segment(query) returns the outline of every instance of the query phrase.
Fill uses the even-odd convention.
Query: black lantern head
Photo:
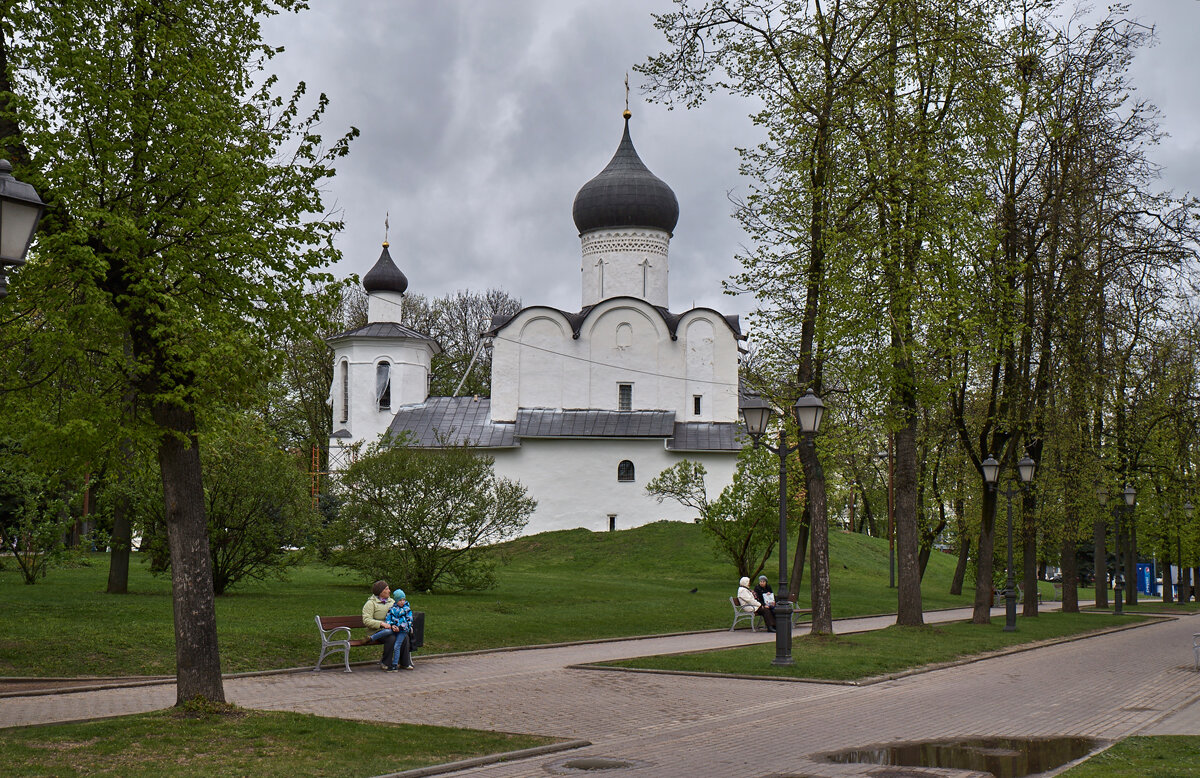
[[[1001,464],[990,455],[980,464],[982,469],[985,482],[990,485],[994,485],[998,479]]]
[[[1024,456],[1018,463],[1018,474],[1021,482],[1027,484],[1031,482],[1033,478],[1036,465],[1030,456]]]
[[[1133,507],[1136,497],[1136,489],[1130,485],[1127,485],[1123,491],[1123,495],[1125,503],[1128,507]]]
[[[740,408],[747,433],[757,442],[765,432],[770,422],[773,411],[769,404],[765,402],[758,393],[748,393],[744,398]]]
[[[824,404],[820,398],[816,396],[811,387],[803,397],[798,398],[793,407],[801,432],[807,434],[816,434],[819,430],[824,411]]]

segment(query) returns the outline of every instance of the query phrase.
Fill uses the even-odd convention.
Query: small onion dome
[[[404,294],[408,286],[408,281],[406,277],[398,268],[390,256],[388,248],[389,244],[385,242],[379,258],[373,267],[362,279],[363,288],[369,293],[374,292],[392,292]]]
[[[629,114],[626,112],[624,132],[616,153],[604,169],[580,189],[574,200],[573,217],[580,234],[600,229],[627,227],[649,227],[672,233],[678,221],[678,204],[675,194],[667,184],[650,172],[639,157],[632,143],[629,130]]]

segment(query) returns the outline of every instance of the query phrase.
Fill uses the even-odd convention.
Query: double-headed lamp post
[[[1013,541],[1012,498],[1017,494],[1029,488],[1035,469],[1035,462],[1026,455],[1017,464],[1019,488],[1015,488],[1011,480],[1003,491],[1007,499],[1007,568],[1005,589],[1006,617],[1004,631],[1016,631],[1016,589],[1013,566]],[[1001,467],[999,462],[990,456],[981,465],[985,481],[990,489],[996,491]]]
[[[25,258],[45,206],[32,185],[19,181],[12,176],[12,165],[6,160],[0,159],[0,299],[7,295],[7,270],[24,264]]]
[[[1122,554],[1121,512],[1132,513],[1136,498],[1136,489],[1131,485],[1126,485],[1121,493],[1125,504],[1113,507],[1115,538],[1114,603],[1114,614],[1123,614],[1123,607],[1124,585],[1123,576],[1124,560]],[[1097,499],[1102,508],[1108,501],[1108,492],[1106,488],[1099,485],[1096,490]]]
[[[788,586],[787,531],[787,456],[798,450],[801,443],[791,447],[787,444],[784,426],[780,426],[778,447],[761,442],[773,414],[773,409],[756,393],[746,398],[740,409],[746,429],[756,447],[761,445],[779,457],[779,584],[775,610],[776,622],[776,657],[771,664],[785,666],[793,665],[791,654],[792,606]],[[810,390],[791,407],[802,434],[808,437],[809,446],[819,428],[824,410],[824,403]]]

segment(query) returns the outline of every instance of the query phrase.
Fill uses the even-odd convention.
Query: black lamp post
[[[1194,506],[1190,501],[1186,501],[1182,507],[1184,515],[1186,521],[1190,523],[1193,517],[1194,511]],[[1183,567],[1181,554],[1176,554],[1179,558],[1177,562],[1179,569],[1178,573],[1179,579],[1179,586],[1177,591],[1178,595],[1183,593],[1182,582],[1182,577]],[[1177,542],[1177,551],[1181,544],[1179,540],[1180,534],[1177,528],[1176,536]]]
[[[775,447],[761,441],[774,411],[759,395],[755,394],[747,397],[740,410],[747,430],[756,447],[761,445],[779,457],[779,583],[775,609],[776,623],[776,655],[772,665],[789,666],[793,664],[791,654],[792,604],[788,593],[787,526],[787,474],[786,459],[789,454],[798,450],[800,443],[793,447],[787,444],[785,430],[782,424],[779,433],[779,445]],[[818,431],[824,411],[824,403],[810,390],[795,402],[793,409],[802,434],[808,436],[810,446],[812,437]]]
[[[1006,616],[1004,631],[1016,631],[1016,602],[1017,598],[1013,567],[1013,540],[1012,497],[1028,488],[1034,475],[1035,463],[1030,457],[1025,456],[1017,464],[1019,488],[1015,488],[1011,480],[1003,492],[1007,499],[1007,566],[1005,590]],[[990,489],[996,490],[1001,466],[993,457],[989,456],[981,465],[985,481]]]
[[[1124,589],[1123,572],[1124,563],[1122,551],[1121,514],[1125,512],[1131,513],[1136,499],[1136,489],[1128,484],[1121,493],[1125,504],[1112,507],[1112,511],[1114,519],[1115,530],[1114,601],[1114,614],[1123,614],[1123,601]],[[1106,488],[1099,485],[1096,489],[1097,499],[1102,508],[1108,501],[1108,492]]]
[[[1118,565],[1119,574],[1118,579],[1121,586],[1121,591],[1116,600],[1116,613],[1123,613],[1122,599],[1124,594],[1125,580],[1125,560],[1122,553],[1123,539],[1119,522],[1117,527]],[[1123,509],[1127,516],[1127,525],[1132,519],[1132,513],[1136,498],[1136,489],[1131,485],[1127,484],[1122,492],[1124,503]]]
[[[0,299],[7,294],[7,270],[24,264],[26,255],[41,216],[45,209],[45,204],[38,196],[32,185],[19,181],[12,176],[12,165],[6,160],[0,160]]]

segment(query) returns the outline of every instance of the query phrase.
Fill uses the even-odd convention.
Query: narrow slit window
[[[377,365],[376,376],[376,386],[378,410],[390,410],[391,406],[390,375],[390,363],[386,361],[382,361]]]
[[[702,395],[695,395],[693,398],[693,415],[699,416],[702,412]]]
[[[632,410],[632,384],[626,383],[622,383],[618,385],[618,410],[623,411],[628,411]]]
[[[623,460],[618,464],[617,479],[620,482],[631,482],[635,480],[635,468],[633,463],[629,460]]]
[[[340,421],[344,423],[348,422],[349,392],[349,385],[348,362],[344,360],[340,363],[341,381],[341,406]]]

